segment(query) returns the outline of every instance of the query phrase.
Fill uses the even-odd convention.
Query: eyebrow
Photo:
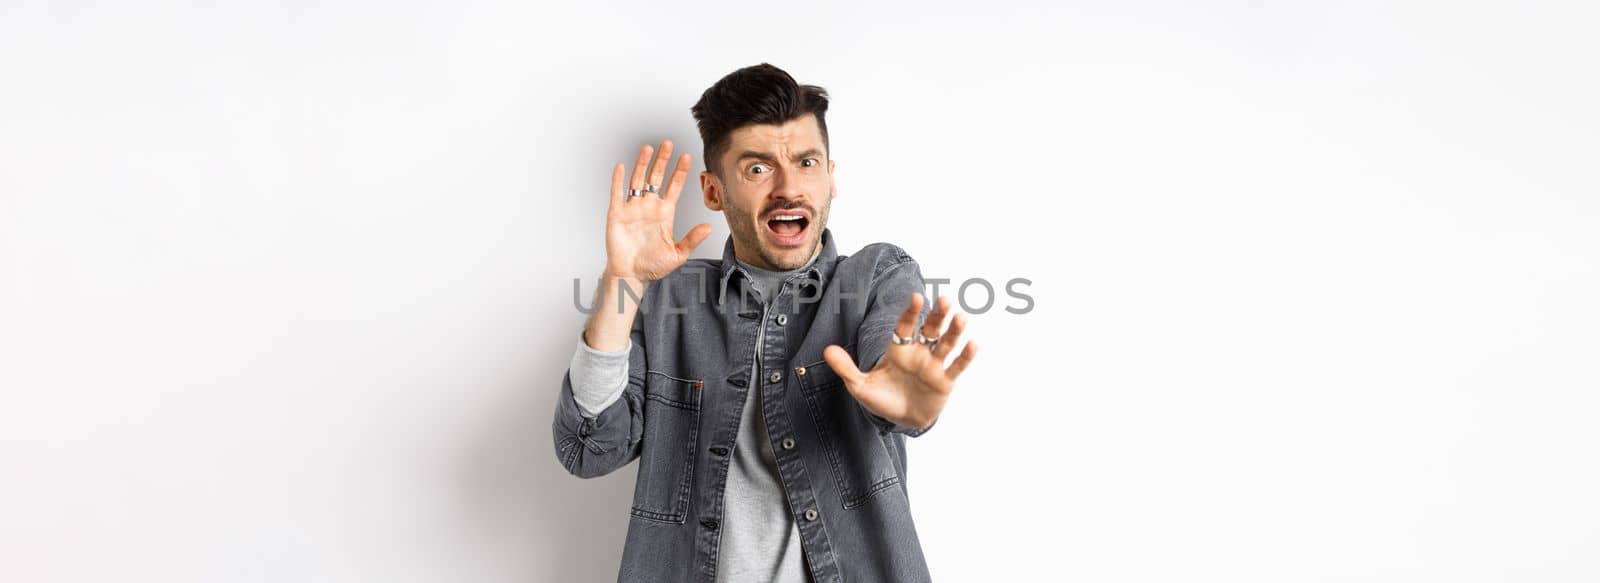
[[[767,160],[777,160],[777,155],[770,153],[747,150],[740,153],[736,160],[742,160],[748,158],[755,158]],[[794,160],[800,160],[811,157],[821,158],[822,154],[821,150],[817,148],[810,148],[794,155]]]

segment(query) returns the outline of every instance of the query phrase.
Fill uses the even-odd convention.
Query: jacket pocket
[[[702,381],[698,379],[679,378],[655,371],[647,371],[645,379],[643,429],[639,468],[631,514],[639,518],[680,524],[686,521],[688,503],[693,484],[693,469],[698,431]]]
[[[801,390],[805,398],[845,508],[853,508],[868,502],[871,496],[897,485],[900,480],[878,430],[867,417],[867,412],[848,391],[840,377],[822,360],[795,367],[790,373],[797,376]]]

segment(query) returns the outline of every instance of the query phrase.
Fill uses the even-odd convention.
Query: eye
[[[758,174],[763,174],[767,172],[767,168],[766,165],[758,163],[759,164],[753,164],[749,169],[750,172]]]
[[[802,161],[802,165],[806,167],[811,167],[815,166],[820,163],[817,159],[813,158],[808,158]]]

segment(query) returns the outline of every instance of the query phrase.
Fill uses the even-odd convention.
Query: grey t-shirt
[[[771,581],[777,583],[808,583],[812,580],[805,567],[799,533],[781,483],[762,411],[761,395],[758,385],[746,389],[739,430],[731,457],[724,497],[725,513],[718,555],[717,582]],[[594,417],[618,399],[626,387],[631,342],[620,351],[599,351],[590,347],[580,338],[569,369],[574,398],[583,414]],[[785,280],[808,268],[816,258],[815,252],[806,265],[791,271],[769,271],[753,267],[740,261],[739,265],[751,276],[752,292],[770,307]],[[759,378],[763,339],[759,334],[755,345],[751,378]]]
[[[750,383],[741,416],[741,426],[733,453],[724,498],[725,520],[718,558],[717,582],[769,581],[780,583],[806,583],[811,580],[804,564],[800,536],[779,477],[775,457],[762,412],[761,383]],[[756,268],[740,261],[740,266],[751,275],[753,291],[767,306],[772,304],[785,280],[810,266],[810,262],[796,270],[777,272]],[[765,344],[761,332],[756,340],[751,379],[761,378],[761,347]]]

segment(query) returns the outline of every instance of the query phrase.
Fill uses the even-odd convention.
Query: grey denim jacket
[[[911,515],[907,490],[905,440],[930,430],[891,423],[861,407],[821,356],[827,344],[844,346],[862,371],[874,367],[886,351],[896,320],[914,292],[925,292],[920,267],[900,247],[876,242],[849,256],[838,255],[830,230],[824,229],[819,254],[812,267],[787,279],[769,308],[748,288],[748,274],[736,264],[731,236],[720,260],[694,259],[645,289],[632,330],[628,382],[622,396],[594,418],[584,417],[573,398],[570,373],[563,378],[553,423],[554,450],[565,470],[584,479],[605,475],[637,459],[639,465],[619,582],[714,582],[724,489],[744,403],[750,388],[763,391],[763,410],[780,477],[802,541],[805,562],[813,581],[821,583],[921,582],[931,580]],[[758,327],[765,327],[760,379],[750,379]]]

